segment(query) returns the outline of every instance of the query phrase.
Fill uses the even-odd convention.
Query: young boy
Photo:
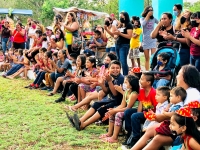
[[[76,113],[73,118],[72,118],[68,116],[69,121],[73,124],[74,124],[77,130],[82,130],[89,125],[93,123],[99,119],[104,117],[109,108],[112,108],[117,106],[120,105],[120,104],[122,100],[122,94],[118,92],[115,90],[114,85],[122,85],[124,81],[124,76],[120,73],[121,69],[121,64],[119,61],[115,60],[111,62],[109,66],[109,74],[107,74],[103,77],[99,78],[98,82],[104,92],[107,96],[102,99],[101,101],[95,102],[87,112],[79,119]],[[106,81],[104,79],[105,77]]]
[[[140,54],[139,48],[140,44],[140,36],[142,32],[142,29],[140,27],[141,25],[139,20],[135,20],[134,23],[134,27],[131,40],[130,43],[130,48],[129,59],[131,59],[132,64],[132,68],[136,67],[134,59],[137,59],[138,66],[140,69],[140,58],[139,54]]]
[[[101,32],[99,30],[95,30],[94,33],[95,33],[93,39],[91,39],[91,40],[87,42],[87,44],[89,47],[88,46],[89,49],[86,48],[83,53],[87,55],[88,53],[91,57],[91,55],[95,55],[95,51],[94,53],[96,47],[100,47],[103,46],[103,40],[101,38]]]
[[[155,71],[164,72],[162,73],[164,74],[160,73],[155,74],[154,78],[155,78],[153,85],[153,86],[155,89],[161,86],[165,86],[170,82],[171,78],[171,68],[166,64],[169,62],[170,56],[166,53],[162,53],[158,55],[157,60],[157,64],[154,69],[153,71]]]
[[[160,126],[156,125],[146,130],[145,134],[141,137],[139,141],[132,147],[132,150],[137,149],[143,149],[145,146],[145,149],[159,149],[158,147],[162,146],[166,143],[171,143],[174,141],[171,139],[175,139],[177,137],[172,135],[170,130],[169,128],[169,124],[170,124],[169,120],[176,110],[177,110],[183,106],[183,101],[185,100],[186,96],[186,91],[181,87],[176,87],[172,89],[170,93],[170,103],[171,105],[169,109],[163,109],[161,114],[156,114],[155,120],[158,122],[163,122],[159,125]],[[146,147],[146,141],[152,138],[153,138],[148,144]],[[157,142],[156,139],[164,139],[164,141],[160,140],[160,142]],[[156,132],[156,137],[155,134],[155,130]]]
[[[157,103],[155,99],[156,92],[152,85],[154,81],[154,75],[150,73],[146,72],[144,72],[141,77],[140,80],[140,84],[141,88],[139,92],[138,100],[140,101],[139,104],[138,109],[129,109],[125,110],[124,114],[125,122],[125,128],[128,133],[127,135],[128,137],[124,143],[123,144],[123,145],[127,145],[130,148],[139,140],[140,136],[141,127],[141,123],[144,123],[145,119],[143,112],[145,110],[152,109],[154,112],[157,104]]]
[[[151,126],[155,124],[159,124],[158,123],[156,120],[155,122],[155,118],[157,114],[162,114],[162,111],[166,109],[168,107],[169,103],[170,91],[169,87],[163,86],[156,89],[156,94],[155,98],[158,103],[156,107],[156,112],[154,116],[154,112],[151,111],[145,112],[144,111],[146,120],[143,126],[143,131],[144,131]],[[153,116],[155,117],[150,117]]]

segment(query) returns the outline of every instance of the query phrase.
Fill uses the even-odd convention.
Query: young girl
[[[86,66],[87,70],[85,72],[85,77],[90,77],[95,78],[97,74],[96,63],[96,58],[91,56],[87,58],[86,61]],[[90,84],[92,83],[88,84],[82,83],[79,84],[78,93],[79,94],[78,97],[78,102],[79,102],[83,99],[85,98],[86,94],[86,92],[92,92],[94,91],[96,87],[96,83],[94,82],[95,83]]]
[[[195,123],[192,117],[192,113],[189,107],[184,107],[176,111],[176,112],[171,118],[169,127],[170,127],[171,132],[175,135],[181,135],[181,136],[183,140],[184,145],[183,145],[186,150],[196,150],[200,149],[200,133],[197,128]]]
[[[45,54],[47,50],[46,48],[42,48],[39,50],[39,54],[37,55],[36,56],[36,60],[37,64],[35,64],[35,68],[36,66],[35,70],[34,70],[37,75],[35,80],[34,81],[34,82],[24,88],[39,88],[39,86],[42,81],[41,79],[43,79],[45,74],[45,73],[43,69],[45,67],[44,64],[44,54]]]
[[[55,52],[52,54],[52,61],[50,61],[52,66],[51,72],[50,70],[49,72],[45,74],[45,84],[46,86],[40,89],[42,90],[46,90],[53,89],[54,85],[54,83],[50,76],[53,70],[54,71],[55,71],[55,67],[53,65],[53,61],[56,65],[57,63],[57,59],[58,61],[57,54],[59,53]]]
[[[6,73],[2,76],[5,77],[6,77],[13,74],[19,70],[20,68],[24,66],[24,61],[23,50],[21,49],[17,50],[15,50],[14,55],[13,54],[12,58],[14,62],[14,64],[13,64],[11,69]]]
[[[9,70],[13,63],[12,57],[13,53],[13,49],[9,49],[8,53],[5,54],[4,62],[3,63],[0,68],[2,70],[5,72]]]
[[[59,99],[55,100],[56,103],[60,102],[65,101],[65,97],[67,96],[69,90],[74,94],[77,99],[78,95],[78,86],[79,82],[78,79],[80,79],[85,76],[85,67],[86,57],[83,55],[79,55],[77,58],[76,62],[77,68],[76,75],[75,73],[75,78],[71,78],[67,80],[64,80],[63,83],[64,87],[61,97]]]
[[[7,76],[7,78],[12,79],[13,79],[18,76],[22,73],[23,73],[23,75],[22,79],[29,79],[27,78],[28,70],[30,70],[30,64],[29,60],[25,57],[24,58],[24,66],[18,70],[18,71],[13,74],[9,76]]]
[[[99,138],[106,142],[113,143],[119,142],[118,141],[118,135],[120,131],[122,124],[122,123],[124,112],[127,108],[137,107],[138,103],[136,101],[138,97],[139,89],[139,79],[135,76],[131,75],[127,75],[129,76],[125,77],[124,84],[126,85],[127,89],[124,93],[122,102],[120,103],[122,104],[115,108],[110,108],[108,112],[105,115],[105,119],[108,115],[109,117],[109,128],[108,133],[101,135]]]

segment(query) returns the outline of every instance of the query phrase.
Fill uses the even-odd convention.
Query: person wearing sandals
[[[77,99],[78,95],[78,80],[82,78],[84,75],[85,77],[85,67],[86,57],[83,55],[79,55],[77,58],[76,62],[77,68],[77,69],[76,73],[75,78],[72,78],[64,81],[63,84],[64,86],[61,97],[54,101],[57,103],[65,101],[65,97],[66,97],[69,91],[69,90],[74,94]]]
[[[124,80],[124,76],[120,73],[121,69],[121,64],[119,61],[115,60],[110,63],[108,71],[110,72],[106,74],[102,77],[100,77],[98,81],[104,92],[107,96],[104,97],[101,101],[95,102],[87,112],[79,119],[77,114],[76,114],[72,117],[68,116],[69,121],[73,124],[74,124],[76,128],[78,131],[82,130],[89,125],[93,123],[99,119],[104,117],[109,108],[113,108],[119,105],[121,105],[120,104],[122,100],[122,94],[117,91],[114,87],[114,85],[122,85]]]
[[[133,75],[129,75],[127,76],[126,76],[124,81],[124,85],[126,85],[127,90],[125,91],[123,95],[123,99],[121,103],[118,107],[114,108],[110,108],[108,112],[106,113],[104,118],[102,119],[104,120],[108,118],[109,116],[109,126],[108,133],[104,134],[103,134],[99,137],[102,141],[111,143],[115,143],[118,142],[118,135],[122,126],[122,124],[124,112],[127,108],[138,107],[138,101],[137,101],[139,90],[139,78]]]

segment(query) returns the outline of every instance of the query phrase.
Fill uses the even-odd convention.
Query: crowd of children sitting
[[[115,30],[112,26],[112,19],[108,17],[105,20],[105,36],[102,30],[95,30],[93,39],[89,40],[86,44],[83,54],[78,55],[65,49],[60,48],[64,39],[64,35],[61,29],[55,29],[55,38],[53,35],[48,38],[50,46],[47,49],[40,40],[48,37],[43,36],[40,30],[35,31],[36,34],[34,38],[33,45],[29,50],[15,49],[11,49],[5,54],[0,51],[0,60],[2,63],[0,69],[5,73],[1,74],[4,78],[13,79],[21,75],[23,79],[27,79],[28,70],[33,70],[35,77],[34,81],[26,86],[27,89],[38,89],[48,91],[46,96],[54,96],[57,92],[62,94],[55,102],[56,103],[67,101],[75,101],[74,106],[66,105],[65,108],[67,117],[71,125],[78,131],[84,130],[89,125],[96,122],[104,123],[108,120],[108,132],[98,136],[102,142],[115,143],[119,142],[118,137],[119,133],[124,129],[126,132],[126,140],[121,144],[132,150],[138,150],[142,149],[149,150],[154,150],[162,148],[164,146],[174,146],[170,149],[179,148],[190,150],[192,149],[196,150],[200,149],[200,133],[199,128],[200,124],[199,120],[200,110],[200,78],[199,71],[193,65],[183,65],[179,71],[176,80],[176,84],[171,90],[168,86],[172,79],[173,75],[168,64],[170,57],[167,53],[160,53],[157,57],[157,65],[152,70],[157,73],[147,72],[141,72],[139,54],[139,38],[141,33],[140,22],[137,18],[133,23],[134,28],[131,32],[131,38],[129,38],[130,48],[129,58],[131,59],[132,67],[127,75],[122,75],[121,71],[124,65],[122,53],[115,55],[113,39],[121,39],[117,46],[121,46],[125,50],[130,28],[132,26],[125,22],[128,13],[122,12],[120,18],[122,26],[118,28],[124,31]],[[102,63],[97,63],[95,56],[95,51],[96,47],[106,46],[104,37],[108,37],[109,33],[110,42],[107,46],[107,54]],[[80,108],[86,111],[84,115],[80,117],[76,112]],[[71,25],[69,28],[68,23],[64,25],[66,32],[72,32]],[[54,32],[51,28],[47,27],[48,32]],[[137,58],[137,68],[134,59]],[[69,114],[74,111],[74,115]],[[66,43],[69,49],[70,45]],[[159,72],[165,72],[164,74]]]

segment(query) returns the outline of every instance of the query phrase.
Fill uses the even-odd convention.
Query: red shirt
[[[152,109],[155,113],[157,103],[156,99],[155,101],[156,90],[152,87],[148,95],[149,96],[145,96],[145,91],[142,87],[139,92],[138,100],[142,102],[143,108],[144,109]]]
[[[200,46],[197,45],[192,42],[191,41],[190,50],[190,54],[194,56],[200,56]],[[199,29],[196,27],[195,27],[191,29],[190,34],[190,35],[196,39],[200,40],[200,29]]]
[[[13,38],[13,42],[18,43],[24,43],[25,41],[25,37],[23,36],[15,29],[14,31]],[[24,30],[23,28],[22,30]]]

